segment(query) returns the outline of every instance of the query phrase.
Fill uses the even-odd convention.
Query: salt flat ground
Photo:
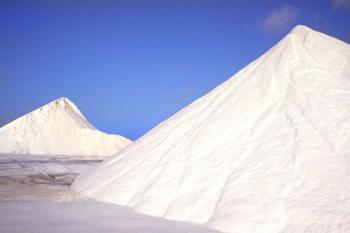
[[[90,233],[88,232],[115,233],[215,233],[215,232],[198,225],[166,220],[159,218],[147,216],[137,213],[128,208],[87,199],[79,196],[71,191],[69,186],[77,175],[100,162],[99,158],[59,157],[20,155],[12,155],[0,154],[0,233],[71,233]]]

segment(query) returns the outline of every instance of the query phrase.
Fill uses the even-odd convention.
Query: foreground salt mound
[[[265,54],[208,94],[196,101],[155,128],[113,158],[78,178],[73,185],[74,190],[99,200],[130,206],[139,212],[172,219],[204,224],[211,228],[225,232],[240,233],[302,233],[306,232],[329,233],[350,233],[350,45],[303,26],[298,26],[281,41]]]
[[[0,153],[24,154],[45,155],[73,155],[84,156],[88,155],[97,156],[106,156],[111,155],[130,144],[130,140],[118,135],[109,135],[99,131],[89,123],[76,106],[68,99],[64,97],[52,102],[19,118],[12,122],[0,128]]]

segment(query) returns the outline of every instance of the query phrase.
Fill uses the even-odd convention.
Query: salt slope
[[[350,68],[350,46],[341,41],[303,26],[296,26],[284,39],[262,56],[215,89],[156,127],[121,153],[76,179],[72,189],[99,200],[130,206],[139,212],[172,219],[204,224],[211,228],[225,232],[240,233],[302,233],[306,232],[329,233],[350,233]]]
[[[75,155],[84,156],[88,155],[99,156],[105,156],[114,154],[119,150],[130,144],[130,140],[118,135],[109,135],[99,131],[89,123],[79,110],[68,98],[62,97],[32,112],[27,114],[0,128],[0,153],[28,154],[45,155]]]

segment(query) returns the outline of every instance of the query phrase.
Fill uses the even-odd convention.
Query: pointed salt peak
[[[298,25],[294,27],[291,31],[291,33],[298,34],[303,34],[307,32],[313,32],[314,30],[306,26],[302,25]]]
[[[64,97],[59,97],[61,98],[58,98],[50,102],[46,105],[42,106],[45,107],[47,106],[52,107],[61,107],[65,108],[67,106],[74,105],[68,98]]]
[[[82,115],[80,111],[74,103],[66,97],[61,97],[53,101],[48,104],[47,105],[47,106],[51,106],[56,108],[59,107],[60,107],[64,109],[82,116]]]
[[[315,33],[317,32],[312,29],[306,26],[302,25],[298,25],[296,26],[292,29],[288,35],[292,35],[298,37],[304,38],[305,37],[311,33]]]
[[[68,105],[74,105],[75,107],[75,104],[70,100],[66,97],[61,97],[53,101],[54,103]]]
[[[66,100],[70,101],[67,97],[63,96],[59,98],[54,101],[58,101],[57,102],[68,101]]]
[[[294,48],[295,47],[299,48],[299,46],[302,47],[307,46],[309,45],[305,45],[305,41],[308,40],[316,40],[319,36],[321,33],[303,25],[296,25],[275,47],[279,48],[281,47],[277,45],[281,45],[281,44],[289,46],[289,45],[294,44]],[[283,48],[283,53],[285,53],[285,51]]]

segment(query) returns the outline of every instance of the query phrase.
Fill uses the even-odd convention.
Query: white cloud
[[[332,0],[332,4],[334,8],[350,8],[350,0]]]
[[[285,5],[280,8],[272,11],[267,17],[264,21],[262,25],[262,29],[269,32],[279,32],[285,29],[293,24],[297,20],[298,16],[299,13],[297,8],[291,5]]]

